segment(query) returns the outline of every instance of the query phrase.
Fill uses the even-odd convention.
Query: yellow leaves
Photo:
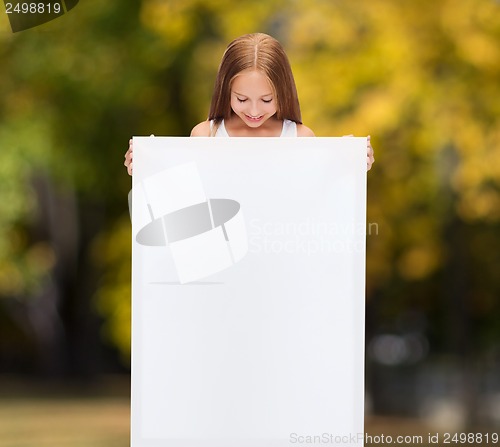
[[[497,73],[500,69],[500,8],[497,2],[486,0],[442,0],[432,3],[403,3],[395,1],[360,1],[355,3],[319,1],[311,2],[294,2],[290,4],[284,43],[294,70],[305,123],[314,129],[317,135],[371,134],[380,146],[375,146],[377,162],[369,175],[370,187],[378,191],[369,198],[369,219],[375,215],[383,224],[380,235],[368,241],[377,262],[367,258],[371,283],[388,274],[390,263],[395,261],[397,272],[407,280],[425,279],[444,263],[439,240],[443,216],[438,213],[447,205],[442,189],[452,188],[459,199],[452,205],[462,218],[470,221],[487,219],[491,222],[500,220],[497,190],[500,186],[500,139],[492,129],[499,128],[500,102],[495,100],[500,94]],[[441,162],[450,146],[457,155],[458,165]],[[428,212],[427,218],[411,218],[421,206]],[[236,20],[236,15],[229,14],[222,21]],[[397,249],[405,250],[398,259],[393,251]]]
[[[56,260],[56,255],[52,246],[45,242],[38,242],[31,246],[26,253],[26,263],[29,270],[33,272],[37,276],[42,277],[48,275],[55,264]]]
[[[268,22],[281,13],[280,9],[280,5],[284,5],[283,8],[287,7],[285,2],[277,0],[269,0],[265,1],[241,2],[219,2],[223,7],[215,11],[217,14],[217,27],[223,37],[225,36],[227,43],[237,37],[244,34],[258,32],[266,32],[265,28]]]
[[[479,68],[486,68],[495,67],[498,69],[500,66],[500,50],[497,42],[496,42],[489,36],[487,36],[479,32],[475,32],[470,34],[461,34],[460,38],[458,42],[459,46],[459,50],[462,56],[471,63]]]
[[[500,129],[480,128],[477,122],[464,122],[462,128],[457,132],[456,139],[457,147],[461,156],[461,161],[452,179],[452,184],[458,195],[458,201],[457,210],[462,219],[468,222],[480,221],[493,222],[500,222]]]
[[[274,16],[281,15],[281,6],[286,5],[282,0],[253,2],[250,6],[247,2],[232,2],[228,1],[208,2],[200,0],[143,0],[141,10],[141,21],[143,25],[161,36],[167,45],[171,48],[178,48],[194,39],[203,27],[203,21],[212,15],[218,32],[223,37],[226,43],[243,34],[262,31],[265,23],[272,20]]]
[[[117,272],[125,278],[129,277],[131,267],[129,262],[131,255],[131,224],[129,215],[125,215],[116,221],[113,227],[102,233],[94,242],[92,246],[92,259],[95,264],[100,267],[107,266],[112,266],[115,277]],[[124,258],[127,262],[122,264]],[[119,270],[114,269],[119,266]]]
[[[292,18],[288,35],[287,45],[309,52],[316,47],[342,48],[342,46],[351,45],[357,36],[357,27],[355,22],[347,13],[345,5],[339,3],[329,2],[317,2],[314,7],[304,8],[298,8]]]
[[[94,298],[95,307],[100,314],[106,317],[106,321],[103,327],[103,333],[104,337],[118,347],[121,353],[124,363],[128,364],[130,351],[131,317],[131,226],[129,216],[124,216],[110,229],[102,234],[94,243],[92,249],[93,261],[100,267],[106,269],[98,291]]]
[[[206,119],[208,114],[209,107],[217,71],[220,60],[228,43],[217,40],[208,39],[200,43],[199,47],[194,51],[193,58],[193,67],[189,72],[186,81],[187,86],[185,94],[186,101],[188,101],[190,110],[193,110],[193,115],[197,117],[196,121],[198,122]],[[211,58],[206,56],[211,54]]]
[[[435,271],[441,262],[441,258],[439,250],[435,246],[429,245],[418,245],[408,249],[400,258],[397,265],[400,272],[403,277],[408,280],[419,280],[425,278]]]
[[[367,129],[374,129],[379,133],[389,131],[397,127],[400,119],[400,110],[404,107],[399,98],[391,92],[385,89],[374,89],[359,98],[359,103],[363,105],[358,108],[358,112],[355,119]]]
[[[46,242],[39,242],[27,247],[21,235],[13,231],[8,232],[12,234],[13,242],[10,246],[6,247],[8,253],[1,253],[6,257],[0,257],[0,295],[16,297],[26,295],[35,295],[40,286],[50,273],[56,262],[56,255],[52,247]]]
[[[476,221],[497,222],[500,220],[500,194],[497,189],[489,188],[480,188],[482,189],[469,190],[461,197],[458,206],[458,211],[460,215],[465,221],[472,222]]]
[[[25,282],[24,279],[23,274],[17,265],[7,260],[0,260],[0,296],[17,296],[21,295],[24,291]]]
[[[195,19],[191,12],[193,2],[188,0],[146,0],[142,2],[141,15],[141,21],[145,27],[152,30],[164,38],[168,45],[175,48],[181,46],[190,40],[193,36],[197,29],[197,24]]]
[[[449,0],[444,2],[441,14],[441,19],[443,28],[455,43],[459,55],[473,65],[480,69],[488,69],[494,67],[498,70],[500,66],[500,50],[497,40],[493,35],[500,33],[500,9],[497,2],[484,0],[462,0],[459,8],[454,1]]]
[[[487,170],[489,161],[485,158],[473,157],[465,157],[457,170],[456,174],[454,175],[453,182],[456,190],[466,192],[474,189],[478,189],[483,181]]]
[[[25,115],[33,113],[35,106],[35,101],[33,97],[32,92],[27,88],[18,88],[18,89],[9,91],[5,96],[4,101],[5,107],[9,114],[14,117],[19,116]]]
[[[88,142],[102,141],[102,124],[96,133],[91,120],[103,108],[109,109],[104,117],[125,118],[124,125],[142,129],[153,127],[179,132],[177,116],[189,111],[192,116],[182,116],[187,125],[193,116],[205,120],[218,64],[228,42],[241,34],[258,31],[269,32],[282,41],[292,64],[305,122],[317,135],[372,134],[377,161],[369,175],[368,221],[377,224],[380,232],[368,236],[367,285],[386,291],[396,275],[408,281],[424,280],[445,264],[441,236],[445,213],[455,212],[468,223],[500,222],[500,121],[500,4],[494,0],[438,0],[434,2],[403,2],[396,0],[333,1],[329,0],[266,0],[251,2],[188,0],[140,0],[140,25],[134,8],[127,22],[136,27],[117,34],[108,32],[103,24],[112,23],[113,11],[123,14],[117,3],[92,1],[92,8],[77,9],[66,19],[53,22],[62,28],[71,19],[80,28],[48,51],[41,39],[25,42],[33,47],[24,54],[18,77],[6,78],[2,105],[8,116],[0,128],[0,139],[9,157],[0,154],[0,177],[4,204],[0,206],[0,215],[10,231],[13,222],[28,220],[37,198],[22,179],[28,178],[31,163],[36,156],[38,167],[58,148],[50,133],[51,126],[67,127],[64,110],[72,111],[74,101],[81,93],[85,107],[95,104],[86,115],[75,109],[91,135]],[[130,223],[127,215],[99,238],[94,247],[94,263],[105,272],[94,303],[105,320],[104,334],[127,356],[130,351]],[[22,293],[29,279],[28,270],[39,273],[50,270],[56,259],[52,247],[42,244],[34,246],[4,237],[0,242],[0,295]],[[59,147],[62,161],[73,157],[81,166],[83,157],[73,150],[79,139],[77,134],[67,147]],[[95,168],[102,164],[102,154],[114,150],[122,158],[122,148],[89,148]],[[58,92],[68,98],[68,109],[50,98],[59,83],[70,90]],[[26,254],[21,264],[2,257],[7,251]],[[38,98],[46,98],[40,125],[33,113],[38,110]],[[442,160],[449,147],[457,156],[457,165]],[[12,32],[0,29],[0,42],[13,41]],[[22,54],[17,52],[3,61],[13,67]],[[442,193],[441,188],[458,197],[456,203]],[[17,129],[8,121],[14,118],[21,123]],[[485,253],[498,239],[480,249]],[[88,176],[83,174],[78,182],[82,184]],[[132,113],[148,118],[133,119]]]
[[[131,291],[129,282],[123,281],[109,284],[99,292],[104,301],[100,301],[98,309],[101,314],[106,317],[106,322],[102,329],[103,338],[117,346],[121,354],[123,363],[128,364],[130,360],[131,344],[131,306],[130,299]]]
[[[369,203],[369,219],[367,235],[367,255],[366,260],[367,282],[367,287],[372,288],[376,288],[382,285],[390,278],[392,267],[390,260],[391,256],[390,250],[391,244],[395,236],[390,221],[383,213],[379,207],[371,207]],[[375,224],[377,231],[372,229]]]
[[[402,253],[396,260],[396,267],[402,277],[409,281],[421,280],[424,279],[433,273],[441,266],[443,259],[441,242],[440,241],[440,226],[435,216],[428,212],[427,213],[416,215],[407,214],[407,218],[399,225],[397,237],[401,245],[405,247]]]

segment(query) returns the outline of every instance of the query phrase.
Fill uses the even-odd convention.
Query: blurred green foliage
[[[192,126],[206,117],[216,71],[226,44],[243,33],[260,31],[275,35],[286,47],[296,78],[304,121],[319,136],[371,134],[377,161],[369,175],[368,221],[375,224],[368,236],[367,295],[370,316],[377,326],[395,329],[400,314],[414,310],[426,315],[433,350],[459,351],[464,338],[480,351],[499,346],[500,245],[500,4],[493,0],[437,0],[433,2],[402,2],[398,0],[310,0],[241,2],[188,0],[146,0],[131,2],[87,0],[58,20],[22,33],[12,34],[5,18],[0,21],[0,241],[0,321],[4,321],[0,355],[10,356],[14,365],[20,358],[8,347],[13,343],[23,347],[18,355],[45,355],[64,338],[60,352],[88,349],[87,334],[100,327],[104,338],[118,349],[126,364],[130,351],[130,229],[126,197],[131,182],[121,163],[131,135],[188,135]],[[468,328],[463,336],[452,327]],[[47,325],[55,329],[47,335]]]

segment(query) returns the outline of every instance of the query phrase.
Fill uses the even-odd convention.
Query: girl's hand
[[[371,145],[370,138],[370,136],[368,136],[367,139],[367,171],[369,171],[371,169],[372,165],[375,161],[374,155],[374,151]]]
[[[132,176],[133,154],[133,141],[131,138],[129,141],[129,147],[126,153],[125,154],[125,159],[124,166],[126,166],[128,174]]]

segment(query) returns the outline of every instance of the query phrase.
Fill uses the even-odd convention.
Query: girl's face
[[[231,92],[231,107],[235,114],[248,126],[254,128],[258,128],[276,113],[276,99],[270,84],[266,77],[260,71],[252,70],[250,71],[244,71],[236,76],[232,83]]]

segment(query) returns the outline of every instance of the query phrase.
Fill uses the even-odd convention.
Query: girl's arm
[[[210,121],[207,120],[200,123],[193,128],[190,135],[192,137],[202,136],[205,137],[210,136]]]
[[[297,136],[300,137],[314,137],[315,135],[313,131],[309,128],[306,126],[302,124],[297,124]]]

